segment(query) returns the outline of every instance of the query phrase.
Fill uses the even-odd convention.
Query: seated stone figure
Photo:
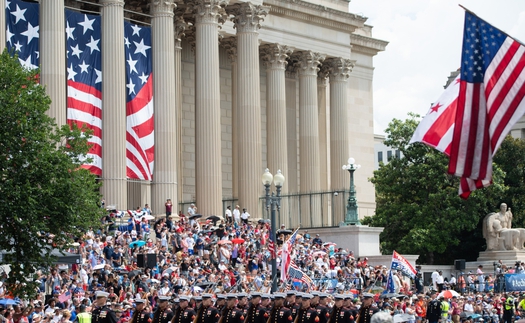
[[[511,228],[512,216],[511,209],[507,210],[507,204],[503,203],[500,206],[500,212],[496,213],[491,213],[486,216],[483,221],[483,235],[486,240],[487,246],[486,251],[523,250],[525,239],[525,229],[519,228],[515,229]]]

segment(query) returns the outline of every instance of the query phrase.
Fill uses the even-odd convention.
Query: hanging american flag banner
[[[271,259],[275,259],[276,257],[275,245],[273,237],[273,232],[270,227],[268,233],[268,249],[270,253]]]
[[[5,1],[6,23],[6,46],[10,53],[17,53],[21,65],[29,69],[36,69],[39,65],[39,4],[26,2],[18,0]]]
[[[287,281],[288,277],[288,272],[290,267],[291,261],[291,257],[299,228],[297,228],[286,242],[283,243],[281,257],[281,279],[283,282]]]
[[[151,28],[137,25],[125,21],[125,48],[126,70],[126,86],[127,90],[126,107],[127,130],[126,137],[126,155],[127,177],[132,179],[151,180],[153,171],[154,159],[154,148],[153,89],[151,47]]]
[[[85,127],[94,132],[88,141],[91,146],[87,157],[92,159],[91,163],[82,166],[98,176],[102,176],[102,100],[101,85],[102,87],[101,54],[100,42],[101,36],[101,16],[83,14],[66,9],[66,30],[67,70],[67,121],[70,126],[74,124],[80,128]]]

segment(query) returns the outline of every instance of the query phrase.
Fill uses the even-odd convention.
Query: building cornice
[[[321,26],[325,26],[331,29],[336,29],[348,32],[352,32],[359,28],[363,27],[367,19],[367,18],[350,13],[340,11],[323,6],[300,0],[265,0],[264,5],[271,6],[270,15],[280,16],[303,21]]]
[[[352,48],[352,52],[358,52],[363,54],[372,55],[376,55],[379,51],[384,51],[389,42],[365,36],[356,34],[351,34],[350,37]]]

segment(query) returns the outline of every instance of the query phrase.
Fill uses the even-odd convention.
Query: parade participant
[[[114,311],[110,307],[106,305],[109,293],[101,291],[97,291],[95,295],[96,296],[96,300],[94,304],[95,308],[92,312],[92,323],[117,323],[117,318]]]
[[[296,293],[295,296],[295,304],[289,309],[291,310],[293,319],[295,320],[299,312],[299,311],[302,307],[302,293]]]
[[[294,290],[288,290],[286,293],[286,298],[284,303],[284,307],[285,306],[291,309],[295,304],[295,296],[296,294]]]
[[[218,309],[221,314],[222,312],[222,311],[226,305],[226,295],[224,294],[217,294],[216,296],[217,298],[216,303],[215,305],[217,309]]]
[[[256,313],[255,321],[252,323],[266,323],[268,320],[270,313],[271,295],[269,294],[261,294],[261,302]]]
[[[293,320],[292,314],[290,309],[284,306],[284,302],[286,295],[283,293],[273,293],[274,301],[274,305],[269,315],[267,323],[291,323]]]
[[[142,299],[135,299],[134,301],[135,305],[135,309],[132,317],[129,323],[151,323],[151,313],[145,310],[146,304],[146,300]]]
[[[200,317],[199,315],[200,313],[197,314],[197,319],[194,321],[197,323],[217,323],[220,317],[220,313],[217,308],[213,306],[213,294],[204,293],[202,296],[202,305],[200,310],[198,311],[202,313]]]
[[[256,314],[258,313],[262,294],[257,292],[252,292],[251,294],[252,298],[250,302],[250,305],[245,316],[245,323],[254,323],[257,315]]]
[[[303,323],[319,323],[320,321],[319,315],[315,307],[312,306],[311,301],[313,299],[314,299],[319,296],[315,296],[311,294],[305,293],[303,295],[302,293],[302,298],[303,304],[301,316],[298,315],[298,322]]]
[[[190,298],[188,296],[184,296],[184,295],[179,297],[179,306],[175,314],[174,315],[172,320],[171,323],[181,323],[182,321],[182,315],[186,308],[188,307]]]
[[[320,293],[318,297],[319,297],[319,302],[315,309],[316,309],[317,312],[319,317],[319,322],[322,323],[326,323],[328,320],[330,316],[330,308],[326,305],[328,305],[328,294],[324,293]]]
[[[202,296],[195,296],[194,299],[195,302],[195,306],[193,307],[196,312],[201,308],[203,299],[202,300]]]
[[[197,314],[195,310],[190,304],[191,296],[188,296],[184,295],[179,297],[181,303],[181,305],[183,300],[186,301],[187,306],[184,309],[181,313],[180,317],[179,318],[179,323],[194,323]]]
[[[374,295],[370,293],[363,293],[362,296],[363,297],[362,304],[357,317],[356,322],[359,323],[370,323],[371,317],[371,306],[373,302],[373,299]]]
[[[166,296],[159,296],[158,299],[158,304],[157,309],[154,314],[153,317],[153,323],[167,323],[171,321],[174,315],[173,312],[169,306],[169,301],[170,297]]]
[[[244,317],[246,318],[246,316],[248,312],[249,307],[248,300],[248,294],[243,292],[237,294],[238,301],[237,306],[237,308],[241,310]]]
[[[236,307],[237,294],[232,293],[227,295],[227,303],[225,309],[222,314],[219,322],[222,323],[244,323],[244,319],[243,312],[242,310]]]
[[[347,322],[341,320],[341,316],[344,316],[344,312],[343,305],[345,297],[344,295],[338,294],[334,294],[334,303],[331,314],[328,320],[328,323],[340,323]],[[343,315],[340,314],[343,313]]]
[[[426,317],[429,322],[430,323],[437,323],[439,320],[441,316],[441,302],[439,302],[436,298],[437,293],[434,291],[432,292],[431,293],[431,301],[428,303],[426,313],[427,313]]]

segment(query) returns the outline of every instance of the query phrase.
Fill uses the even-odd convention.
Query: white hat
[[[109,295],[109,293],[101,291],[97,291],[95,295],[97,299],[98,298],[101,297],[106,297],[106,299]]]

